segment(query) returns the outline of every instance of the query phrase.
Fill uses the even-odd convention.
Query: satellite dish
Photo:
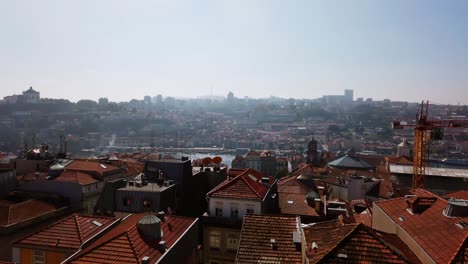
[[[220,164],[222,162],[222,158],[218,156],[217,156],[213,158],[212,161],[212,162],[216,164]]]
[[[206,157],[202,160],[202,164],[206,166],[207,165],[211,164],[212,163],[212,159],[210,157]]]

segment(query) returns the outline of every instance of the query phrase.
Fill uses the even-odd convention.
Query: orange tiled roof
[[[430,207],[421,212],[413,214],[407,210],[408,207],[406,199],[404,197],[374,202],[374,205],[380,208],[398,225],[409,234],[420,247],[437,263],[448,263],[450,259],[454,256],[460,247],[465,241],[468,233],[468,227],[461,228],[455,224],[461,221],[468,222],[468,217],[447,217],[442,214],[448,205],[447,201],[427,191],[420,189],[412,190],[412,194],[422,197],[428,197],[422,200],[430,203],[425,205]],[[400,221],[402,216],[405,221]],[[444,250],[439,249],[444,248]]]
[[[388,242],[377,236],[375,232],[361,224],[352,224],[348,225],[333,227],[323,227],[316,225],[304,228],[304,232],[306,237],[307,247],[307,257],[311,263],[410,263],[405,256],[403,256],[388,245]],[[317,248],[312,250],[312,245],[315,241]]]
[[[106,173],[112,172],[120,170],[119,168],[109,164],[104,164],[98,161],[99,160],[80,159],[76,159],[69,164],[65,167],[65,170],[74,170],[90,172],[95,172],[101,175],[105,174]]]
[[[400,164],[413,165],[413,162],[409,159],[407,157],[403,156],[397,157],[389,156],[384,159],[389,163]]]
[[[450,193],[443,196],[448,199],[450,198],[461,199],[468,200],[468,191],[464,190],[451,193]]]
[[[70,263],[141,263],[141,258],[145,256],[149,256],[149,263],[155,263],[160,259],[163,253],[159,249],[159,243],[162,239],[149,239],[142,236],[138,230],[136,225],[146,214],[143,213],[131,215],[111,230],[98,239],[75,257]],[[161,222],[161,228],[163,232],[163,239],[166,243],[166,247],[170,250],[176,243],[192,225],[196,223],[198,219],[178,216],[166,216],[164,221]]]
[[[278,192],[283,193],[287,193],[304,194],[304,195],[308,193],[308,192],[312,189],[304,184],[304,183],[297,179],[298,177],[299,176],[291,175],[293,176],[289,176],[281,178],[278,182]]]
[[[293,232],[297,230],[300,221],[300,217],[261,215],[246,215],[244,218],[238,250],[236,259],[236,263],[302,263],[302,253],[300,247],[298,250],[293,240]],[[276,248],[272,248],[270,240],[275,239]]]
[[[74,182],[78,183],[81,185],[86,185],[98,182],[93,176],[85,172],[75,171],[63,171],[58,177],[53,180],[58,181]]]
[[[24,245],[33,246],[53,247],[59,249],[71,249],[76,250],[80,248],[82,244],[96,234],[109,227],[114,222],[118,221],[118,219],[109,217],[91,216],[80,215],[74,214],[51,225],[14,243],[18,246]],[[96,221],[97,224],[92,223]]]
[[[282,214],[297,215],[305,216],[318,217],[319,215],[315,209],[308,205],[306,199],[306,195],[302,194],[284,193],[279,193],[279,206]]]
[[[270,188],[266,185],[261,182],[262,177],[266,177],[261,173],[252,169],[246,169],[245,171],[234,178],[226,180],[209,192],[207,195],[211,197],[229,198],[246,199],[259,199],[263,200],[268,192]],[[276,182],[275,178],[270,176],[269,179],[269,184],[270,186]]]
[[[2,201],[0,204],[0,226],[5,226],[21,222],[43,215],[50,213],[56,210],[56,208],[54,205],[38,200],[32,199],[17,203],[11,203]]]

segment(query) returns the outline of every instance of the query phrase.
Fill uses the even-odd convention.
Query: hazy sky
[[[468,103],[468,1],[460,0],[442,1],[422,0],[316,1],[310,0],[300,1],[208,0],[186,1],[166,0],[162,1],[84,0],[74,1],[0,0],[0,97],[21,92],[31,86],[41,92],[41,97],[56,98],[67,98],[74,101],[84,98],[96,100],[102,96],[114,101],[142,99],[144,95],[158,95],[184,97],[194,97],[211,94],[225,95],[231,90],[236,96],[314,98],[326,94],[342,94],[344,89],[354,89],[355,97],[415,101],[426,99],[440,103]]]

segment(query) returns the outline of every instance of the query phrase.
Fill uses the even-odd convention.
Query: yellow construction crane
[[[398,120],[393,120],[392,127],[395,129],[402,129],[405,127],[414,127],[414,138],[413,161],[413,169],[412,188],[415,189],[424,187],[424,181],[426,162],[428,154],[427,149],[428,137],[427,131],[431,131],[435,129],[448,128],[456,128],[468,124],[468,119],[428,119],[427,117],[428,113],[429,101],[422,101],[417,113],[415,123],[411,123]]]

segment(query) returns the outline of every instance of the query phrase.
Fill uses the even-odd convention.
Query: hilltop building
[[[28,90],[24,91],[23,91],[22,95],[17,95],[5,96],[3,99],[4,102],[10,104],[21,103],[36,104],[40,102],[40,94],[37,90],[36,92],[31,86]]]

